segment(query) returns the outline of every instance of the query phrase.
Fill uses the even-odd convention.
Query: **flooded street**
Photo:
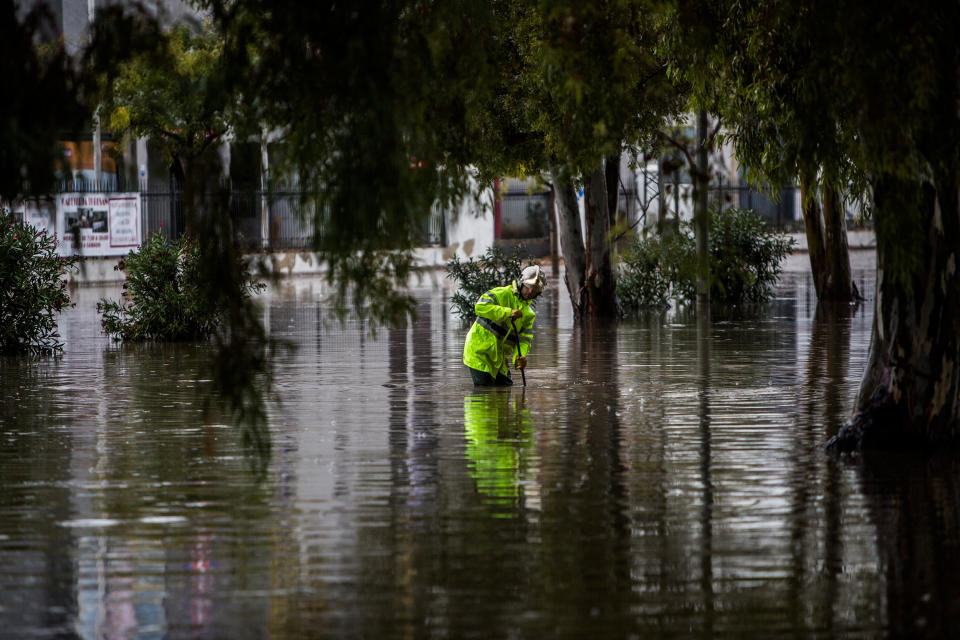
[[[555,278],[540,304],[525,387],[476,389],[460,359],[466,329],[449,310],[450,284],[423,282],[415,325],[371,334],[365,325],[329,323],[319,279],[291,279],[262,295],[269,330],[298,347],[276,360],[276,397],[270,401],[271,457],[253,461],[236,425],[203,411],[196,392],[209,384],[201,370],[211,351],[204,344],[118,347],[101,334],[95,303],[100,296],[118,297],[119,287],[78,289],[75,308],[61,317],[65,356],[55,361],[2,360],[2,430],[0,434],[0,638],[551,638],[948,636],[960,625],[960,474],[956,461],[897,456],[839,461],[820,448],[848,417],[867,355],[872,317],[872,252],[854,258],[855,279],[869,301],[845,312],[818,312],[811,281],[800,260],[784,277],[771,304],[705,318],[673,310],[590,331],[573,328],[568,298]]]

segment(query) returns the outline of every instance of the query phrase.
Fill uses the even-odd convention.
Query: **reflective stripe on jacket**
[[[520,354],[525,356],[529,353],[533,339],[532,328],[536,314],[530,307],[530,301],[521,299],[515,282],[509,286],[496,287],[481,295],[474,307],[477,319],[471,327],[464,345],[463,362],[469,367],[486,372],[495,377],[500,373],[508,376],[508,363],[512,363],[518,344]],[[514,321],[519,337],[514,334],[510,319],[512,309],[520,309],[523,315]]]

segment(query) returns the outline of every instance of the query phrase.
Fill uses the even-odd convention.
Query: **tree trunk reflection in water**
[[[804,610],[803,602],[809,597],[816,609],[813,614],[817,625],[829,630],[834,629],[837,615],[838,579],[843,570],[842,525],[842,486],[840,469],[836,461],[820,454],[820,444],[839,430],[849,410],[849,398],[843,393],[845,376],[849,371],[851,323],[858,308],[845,303],[819,302],[812,323],[807,359],[806,381],[801,396],[803,419],[798,422],[796,433],[799,455],[794,457],[791,540],[793,563],[790,588],[795,628],[800,628],[805,622],[798,617]],[[821,553],[817,548],[822,548],[823,560],[820,572],[808,576],[811,559]],[[823,477],[822,491],[816,491],[809,478]],[[812,584],[819,597],[806,593]],[[818,505],[822,505],[823,515],[817,515]],[[817,543],[817,535],[822,536],[822,544]],[[814,426],[823,424],[823,431]]]
[[[384,637],[390,634],[413,635],[414,622],[429,618],[432,579],[436,574],[433,557],[420,541],[438,536],[438,438],[436,432],[435,401],[430,393],[433,374],[434,344],[431,334],[431,305],[422,302],[417,308],[417,320],[412,327],[393,327],[387,330],[389,374],[388,392],[389,412],[390,497],[389,522],[384,526],[366,526],[358,547],[362,549],[383,549],[381,554],[365,554],[361,589],[366,597],[389,606],[389,611],[379,613],[375,616],[365,615],[366,604],[357,602],[358,610],[343,619],[349,626],[344,633]],[[412,341],[412,359],[409,346]]]
[[[698,416],[700,431],[700,467],[702,491],[701,524],[702,549],[701,554],[701,587],[703,599],[703,637],[708,638],[713,636],[714,601],[713,584],[713,527],[712,522],[714,498],[711,471],[711,430],[710,407],[710,342],[711,338],[710,325],[711,320],[709,298],[697,303],[697,342],[698,380]]]
[[[387,544],[394,548],[393,561],[384,571],[383,583],[394,585],[394,597],[389,600],[392,610],[388,615],[389,619],[406,622],[396,630],[406,636],[413,632],[408,622],[422,613],[416,610],[417,602],[415,588],[416,582],[410,578],[415,574],[410,551],[412,544],[411,536],[403,525],[406,520],[410,475],[408,464],[408,404],[409,388],[408,357],[408,327],[392,327],[388,330],[390,387],[387,394],[389,406],[389,422],[388,433],[391,481],[390,486],[390,504],[391,530],[395,539]]]
[[[858,467],[862,489],[867,498],[872,520],[877,529],[877,541],[886,589],[886,610],[890,633],[895,637],[960,638],[960,600],[956,592],[957,577],[960,573],[960,549],[957,544],[960,519],[958,500],[960,493],[960,461],[946,456],[930,458],[917,454],[866,453]]]
[[[542,566],[544,583],[537,593],[545,600],[541,609],[561,612],[570,619],[557,621],[556,627],[566,629],[575,635],[602,637],[605,631],[622,631],[635,623],[630,615],[633,602],[630,555],[631,531],[628,517],[620,419],[617,342],[615,328],[599,322],[590,322],[574,331],[569,344],[568,369],[573,377],[568,383],[566,414],[572,417],[562,449],[563,463],[552,465],[560,475],[549,483],[555,488],[543,496],[544,546],[551,553]]]
[[[418,319],[413,328],[413,367],[412,406],[413,410],[410,464],[410,496],[426,526],[435,520],[437,506],[436,501],[438,475],[437,468],[437,454],[438,440],[436,431],[435,406],[431,381],[434,371],[432,362],[431,309],[429,303],[420,303],[416,310]]]

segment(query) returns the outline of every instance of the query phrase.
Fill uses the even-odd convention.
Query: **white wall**
[[[415,251],[420,267],[443,267],[455,254],[462,260],[474,259],[486,252],[494,244],[494,195],[491,189],[482,189],[476,188],[473,197],[469,197],[462,201],[456,211],[448,212],[446,221],[447,227],[447,247],[427,247],[419,248]]]

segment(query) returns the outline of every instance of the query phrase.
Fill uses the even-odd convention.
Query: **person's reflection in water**
[[[467,460],[470,466],[470,476],[475,480],[478,491],[485,501],[496,508],[495,517],[512,517],[518,515],[525,506],[524,481],[533,451],[533,429],[529,412],[524,406],[523,394],[504,389],[490,388],[467,395],[464,399],[464,422]]]

